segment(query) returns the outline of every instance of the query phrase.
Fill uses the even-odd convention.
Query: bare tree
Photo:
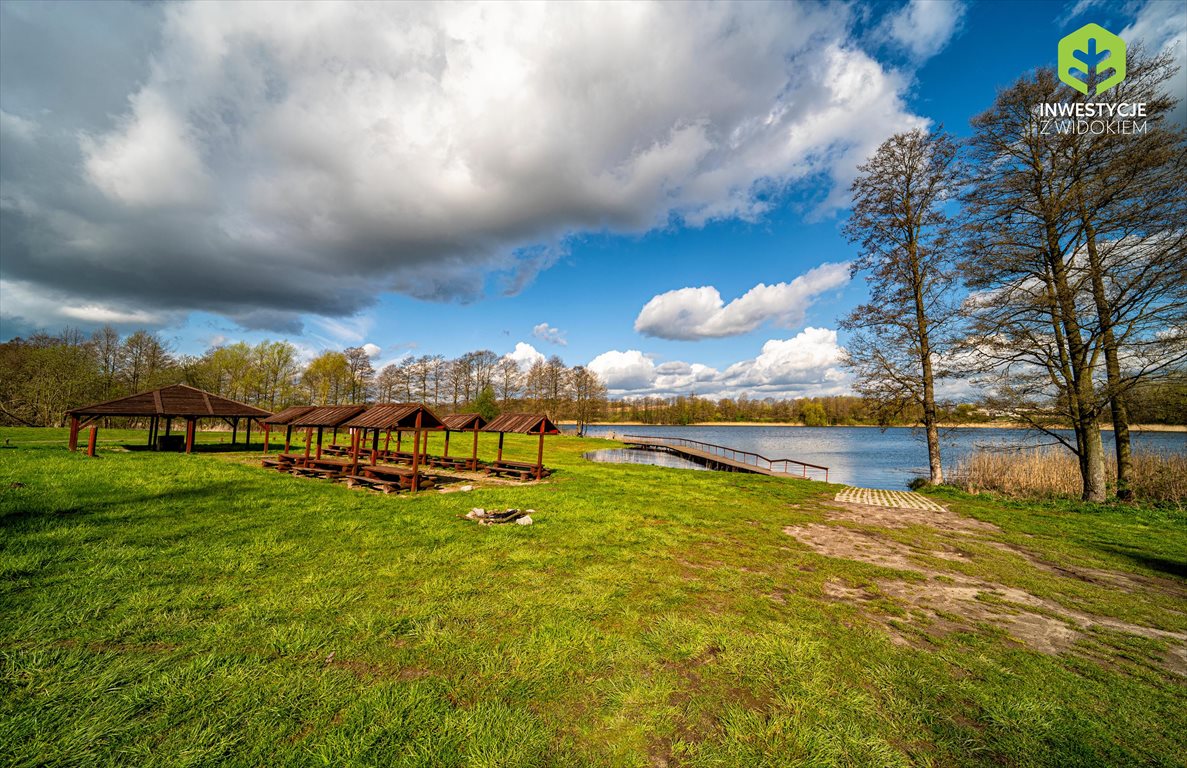
[[[397,364],[389,364],[381,369],[376,378],[376,394],[377,402],[393,402],[397,400],[400,387],[401,372]]]
[[[1061,101],[1065,96],[1052,70],[1041,70],[999,93],[993,107],[973,120],[975,132],[970,145],[975,170],[965,208],[968,218],[966,257],[961,264],[968,284],[975,292],[968,302],[973,331],[966,349],[978,359],[978,367],[995,383],[999,407],[1039,429],[1074,452],[1080,463],[1083,500],[1102,501],[1107,497],[1103,453],[1098,420],[1104,406],[1094,377],[1100,351],[1100,328],[1090,304],[1085,303],[1088,276],[1075,259],[1082,233],[1074,192],[1077,181],[1070,158],[1075,136],[1045,132],[1036,117],[1042,104]],[[1071,424],[1074,440],[1069,440],[1058,428]]]
[[[1082,229],[1083,246],[1078,255],[1087,269],[1105,365],[1105,388],[1102,394],[1108,401],[1117,459],[1117,498],[1131,499],[1132,453],[1125,397],[1138,383],[1172,372],[1187,352],[1187,189],[1181,181],[1187,177],[1187,152],[1183,128],[1172,128],[1166,121],[1176,102],[1163,88],[1176,70],[1168,54],[1151,59],[1137,48],[1130,50],[1126,79],[1094,102],[1143,103],[1146,107],[1146,131],[1079,134],[1070,146],[1069,165],[1076,181],[1071,189],[1076,214]]]
[[[849,240],[860,245],[862,253],[851,263],[854,276],[866,271],[871,301],[855,308],[840,324],[856,332],[849,343],[847,363],[857,374],[856,390],[879,403],[886,418],[899,417],[913,405],[920,406],[927,440],[931,483],[943,483],[935,388],[935,381],[945,375],[936,362],[951,346],[953,320],[957,317],[952,296],[957,283],[949,244],[953,227],[944,207],[956,197],[963,173],[958,161],[957,145],[947,133],[916,130],[895,135],[882,144],[873,156],[859,167],[860,176],[852,184],[853,213],[845,228]]]
[[[576,366],[569,372],[568,379],[570,387],[571,413],[577,423],[578,434],[584,436],[586,424],[600,416],[605,407],[607,388],[597,374],[583,366]]]
[[[496,391],[504,409],[508,408],[512,400],[518,397],[522,384],[523,376],[518,362],[509,357],[505,356],[498,361],[495,374]]]
[[[374,369],[369,356],[363,347],[351,347],[344,350],[344,355],[348,365],[348,396],[352,404],[365,403],[370,397],[374,376]]]

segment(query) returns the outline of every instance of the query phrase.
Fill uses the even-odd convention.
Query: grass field
[[[96,459],[64,451],[65,430],[0,429],[0,762],[6,765],[251,766],[635,766],[1182,765],[1187,740],[1187,516],[1170,510],[1018,502],[932,491],[951,511],[932,517],[832,503],[837,486],[742,475],[584,462],[581,451],[613,445],[605,441],[550,437],[545,460],[560,471],[546,483],[387,497],[263,470],[250,453],[160,454],[118,450],[144,434],[107,432]],[[472,507],[534,507],[535,525],[480,527],[459,517]],[[510,436],[510,458],[534,458],[535,442]]]

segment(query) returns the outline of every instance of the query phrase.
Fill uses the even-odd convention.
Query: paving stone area
[[[943,507],[934,501],[916,492],[858,488],[849,487],[837,494],[834,500],[858,504],[904,509],[943,511]]]

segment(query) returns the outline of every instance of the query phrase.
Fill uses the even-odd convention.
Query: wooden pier
[[[615,438],[632,448],[666,452],[715,470],[745,472],[776,477],[796,478],[828,481],[829,467],[787,459],[771,459],[756,453],[684,438],[664,436],[623,435]],[[817,476],[823,471],[823,478]]]

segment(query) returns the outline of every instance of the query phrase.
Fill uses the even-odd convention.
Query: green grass
[[[119,450],[119,441],[140,442],[145,433],[102,430],[98,458],[65,452],[65,430],[0,429],[0,763],[16,765],[764,766],[1181,765],[1187,752],[1186,679],[1159,664],[1166,643],[1116,632],[1093,632],[1072,651],[1053,656],[1030,650],[991,625],[939,632],[916,620],[898,644],[885,625],[910,618],[911,608],[877,592],[882,579],[918,579],[914,574],[815,553],[781,530],[796,524],[866,525],[829,520],[826,505],[836,487],[753,476],[585,462],[580,453],[612,442],[550,437],[545,462],[560,469],[550,483],[385,497],[263,470],[247,453],[161,454]],[[1187,604],[1175,591],[1125,590],[1040,569],[995,542],[1024,548],[1042,561],[1115,571],[1182,588],[1187,570],[1187,518],[1170,511],[1007,502],[937,490],[936,499],[1003,528],[997,538],[966,542],[970,560],[927,562],[932,567],[1025,590],[1063,606],[1173,632],[1187,632]],[[460,518],[471,506],[535,508],[535,525],[480,527]],[[945,534],[918,525],[878,533],[914,546],[939,544]],[[872,591],[878,599],[859,604],[827,597],[828,582]],[[508,457],[534,460],[535,440],[508,437]],[[203,444],[227,439],[224,433],[199,435]],[[454,440],[450,451],[465,453],[468,440]],[[482,455],[493,454],[493,440],[484,435]]]

